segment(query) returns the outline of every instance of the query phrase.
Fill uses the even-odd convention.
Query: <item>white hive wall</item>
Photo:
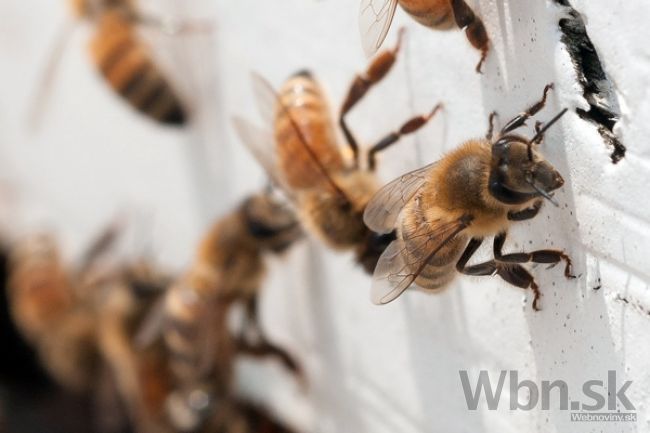
[[[531,294],[509,286],[496,278],[459,277],[447,292],[434,296],[408,292],[390,306],[376,307],[369,302],[370,278],[354,264],[351,254],[331,252],[314,240],[300,244],[283,259],[274,259],[263,300],[263,321],[272,337],[292,350],[304,364],[310,385],[302,391],[276,366],[241,365],[243,390],[271,403],[277,413],[312,432],[637,432],[650,428],[650,338],[650,203],[646,185],[650,177],[649,123],[650,37],[650,5],[640,1],[571,0],[572,7],[581,14],[615,94],[622,117],[614,131],[628,150],[616,166],[596,126],[580,118],[574,109],[588,107],[557,23],[568,11],[551,0],[477,0],[475,9],[483,18],[493,43],[482,76],[473,72],[478,57],[461,32],[433,32],[414,23],[399,10],[386,44],[394,44],[398,26],[407,26],[405,46],[392,73],[350,114],[350,124],[362,143],[371,143],[406,119],[443,101],[446,110],[414,137],[408,137],[383,155],[379,174],[384,181],[436,159],[466,139],[485,135],[488,114],[496,110],[503,122],[539,98],[545,84],[555,82],[555,89],[539,119],[547,120],[565,106],[571,111],[548,133],[542,151],[566,178],[555,209],[548,202],[538,217],[513,229],[506,249],[564,248],[571,254],[578,279],[566,282],[559,266],[549,271],[540,265],[532,269],[542,289],[541,312],[531,310]],[[242,195],[263,185],[264,176],[231,130],[228,119],[233,113],[259,121],[248,78],[249,70],[258,71],[277,86],[296,69],[310,68],[325,86],[335,113],[354,74],[366,68],[357,30],[357,1],[345,0],[213,0],[193,1],[191,15],[213,15],[218,25],[213,40],[195,45],[189,59],[199,65],[188,72],[204,88],[200,127],[192,133],[161,131],[129,112],[106,90],[87,62],[83,48],[88,29],[80,29],[63,57],[44,130],[33,136],[24,131],[24,114],[50,39],[65,15],[59,4],[43,0],[27,3],[0,2],[0,15],[7,20],[0,46],[4,79],[0,83],[0,126],[3,178],[20,199],[20,227],[26,230],[46,225],[57,229],[72,255],[117,210],[133,206],[151,218],[152,249],[164,263],[180,268],[190,260],[194,244],[211,219],[235,204]],[[466,369],[473,378],[486,369],[495,379],[501,370],[518,370],[520,377],[534,381],[563,379],[575,390],[587,380],[606,378],[608,370],[617,370],[619,378],[633,381],[629,394],[638,411],[639,423],[614,424],[572,423],[566,410],[508,411],[506,397],[497,411],[467,411],[458,372]],[[183,10],[183,2],[166,1],[160,11]],[[478,256],[486,257],[491,253],[484,247]]]

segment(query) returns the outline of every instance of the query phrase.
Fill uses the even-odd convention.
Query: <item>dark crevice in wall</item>
[[[625,156],[626,148],[613,131],[614,127],[620,118],[620,111],[618,102],[611,83],[605,73],[595,48],[588,36],[584,22],[579,13],[572,8],[568,0],[554,0],[559,4],[566,7],[568,16],[559,20],[559,26],[562,32],[562,41],[565,45],[571,57],[580,83],[583,89],[583,95],[589,105],[589,110],[576,109],[577,114],[583,119],[594,124],[607,145],[613,149],[610,156],[614,165]]]

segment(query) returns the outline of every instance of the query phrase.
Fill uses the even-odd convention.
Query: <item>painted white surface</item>
[[[271,402],[278,412],[313,432],[642,432],[650,428],[650,375],[647,369],[650,353],[650,291],[650,217],[647,188],[650,168],[648,81],[650,76],[649,6],[642,2],[574,1],[617,92],[623,116],[616,130],[629,151],[619,165],[611,165],[608,150],[593,126],[571,112],[547,136],[543,151],[563,174],[567,184],[557,196],[561,207],[546,206],[537,218],[512,230],[508,249],[554,247],[569,250],[580,278],[567,283],[558,267],[547,272],[541,265],[533,270],[543,290],[542,312],[532,312],[530,294],[513,288],[496,279],[459,277],[450,290],[434,297],[410,292],[386,307],[369,304],[369,278],[353,264],[351,255],[326,251],[316,242],[300,244],[286,258],[272,260],[272,271],[263,302],[263,319],[271,334],[303,360],[311,383],[304,396],[275,366],[262,370],[247,363],[242,369],[245,390]],[[144,236],[152,236],[152,249],[162,262],[179,268],[189,261],[193,246],[211,218],[232,206],[245,192],[260,187],[264,178],[227,123],[234,113],[258,120],[247,72],[257,70],[278,86],[294,70],[307,67],[318,74],[336,110],[354,73],[366,67],[357,34],[357,0],[193,1],[187,15],[215,16],[218,24],[214,41],[187,41],[191,66],[179,75],[195,79],[202,90],[201,123],[192,133],[161,130],[131,112],[105,88],[88,64],[83,47],[87,29],[77,32],[61,62],[45,124],[37,134],[28,134],[23,125],[28,103],[53,34],[66,15],[57,1],[10,2],[0,2],[3,31],[0,46],[2,70],[0,110],[1,175],[14,189],[20,203],[11,224],[25,230],[44,225],[57,228],[72,255],[116,210],[131,206],[153,219]],[[445,113],[412,138],[408,138],[383,156],[380,172],[384,181],[435,159],[464,140],[485,134],[488,113],[496,109],[504,121],[538,98],[545,83],[554,82],[557,88],[539,119],[548,119],[562,107],[577,108],[586,105],[556,25],[563,11],[549,1],[479,0],[477,5],[492,40],[492,50],[481,77],[472,72],[478,57],[461,32],[435,33],[413,23],[400,10],[387,41],[392,45],[398,25],[408,26],[406,45],[392,74],[350,115],[350,123],[361,140],[369,144],[409,117],[444,101]],[[497,376],[500,370],[518,369],[520,378],[536,381],[562,379],[577,390],[586,379],[606,379],[607,370],[617,370],[620,379],[634,380],[629,393],[640,417],[637,424],[570,423],[567,410],[509,411],[506,398],[498,411],[468,411],[457,371],[467,369],[474,378],[482,368]],[[152,10],[182,10],[186,2],[165,2]],[[270,391],[259,384],[267,382],[278,385]]]

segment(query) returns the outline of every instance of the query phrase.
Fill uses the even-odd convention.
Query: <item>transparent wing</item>
[[[233,127],[244,144],[249,150],[257,161],[262,166],[273,183],[277,186],[283,189],[285,193],[291,197],[292,193],[279,169],[275,148],[275,139],[271,131],[261,128],[242,118],[235,116],[232,120]]]
[[[36,84],[36,92],[33,99],[30,103],[28,117],[29,126],[33,129],[37,130],[41,125],[43,115],[47,108],[58,69],[60,61],[71,37],[76,27],[75,22],[65,22],[58,31],[58,33],[53,39],[53,45],[49,52],[49,56]]]
[[[365,54],[369,57],[375,54],[384,40],[390,27],[399,0],[361,0],[359,15],[359,27],[361,35],[362,44]]]
[[[189,34],[211,33],[215,32],[216,26],[213,20],[209,19],[200,19],[176,18],[169,16],[161,16],[144,13],[137,11],[133,11],[132,19],[141,25],[151,27],[168,35],[173,36]]]
[[[253,72],[251,76],[253,93],[256,100],[258,110],[265,125],[274,125],[275,123],[276,110],[279,102],[279,98],[277,93],[269,82],[263,77],[257,73]]]
[[[166,319],[165,302],[165,296],[160,296],[150,308],[134,336],[134,344],[137,349],[143,349],[152,346],[162,335]]]
[[[378,233],[388,233],[394,229],[400,212],[409,201],[413,198],[426,182],[428,171],[437,163],[433,163],[408,173],[392,181],[380,189],[373,197],[367,205],[364,212],[364,222],[370,229]]]
[[[401,295],[407,288],[411,286],[426,266],[444,246],[469,225],[471,220],[467,215],[457,220],[438,224],[433,230],[423,225],[408,239],[398,239],[392,242],[380,258],[374,273],[371,291],[371,299],[373,303],[380,305],[387,304]],[[409,242],[409,250],[406,254],[406,242]]]
[[[82,272],[87,270],[94,264],[108,253],[112,251],[125,229],[126,223],[126,216],[123,214],[117,214],[109,223],[92,241],[82,256],[80,262],[81,264],[78,269]]]

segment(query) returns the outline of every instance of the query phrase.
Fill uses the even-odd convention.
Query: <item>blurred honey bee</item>
[[[68,0],[76,17],[90,22],[94,28],[94,34],[90,42],[90,54],[92,62],[112,89],[136,110],[162,125],[179,126],[185,125],[188,120],[187,106],[159,65],[155,60],[149,47],[138,33],[138,26],[145,25],[173,35],[211,31],[211,23],[192,20],[165,20],[141,13],[137,8],[134,0]],[[56,46],[51,52],[32,107],[31,122],[38,125],[47,99],[58,61],[66,44],[71,28],[65,27],[59,37]]]
[[[277,93],[260,76],[254,76],[255,91],[267,122],[274,127],[274,134],[260,129],[240,118],[234,118],[234,125],[242,139],[274,181],[284,189],[296,204],[304,226],[330,246],[337,249],[354,249],[359,263],[371,274],[381,253],[394,238],[392,233],[376,235],[364,225],[362,215],[367,203],[379,187],[375,176],[376,154],[399,140],[400,136],[418,131],[441,107],[440,103],[427,115],[414,117],[379,141],[367,152],[367,167],[360,167],[359,147],[345,120],[345,116],[368,91],[387,74],[393,65],[400,46],[399,42],[395,49],[381,53],[370,65],[365,73],[355,78],[344,101],[339,119],[339,124],[346,138],[352,161],[346,156],[337,142],[335,131],[326,99],[316,79],[308,72],[302,71],[293,75]]]
[[[565,183],[560,173],[538,152],[535,146],[541,143],[545,132],[565,113],[566,108],[544,125],[537,123],[535,136],[529,139],[513,133],[544,107],[551,85],[546,85],[542,99],[508,122],[493,140],[492,135],[494,115],[490,115],[490,128],[486,139],[469,140],[440,160],[403,176],[383,187],[372,199],[365,210],[364,220],[371,229],[381,233],[397,230],[397,237],[381,256],[373,277],[372,300],[378,304],[385,304],[395,299],[414,283],[427,291],[437,292],[448,286],[458,272],[468,275],[485,276],[497,275],[516,287],[531,289],[534,294],[533,309],[538,310],[540,291],[533,277],[521,264],[527,262],[554,264],[565,261],[564,275],[568,278],[572,278],[570,257],[562,251],[547,249],[523,253],[502,253],[508,229],[512,222],[531,219],[539,212],[544,198],[554,202],[551,193]],[[494,236],[494,259],[476,265],[468,265],[468,261],[477,250],[486,236]]]
[[[167,125],[182,125],[186,123],[187,115],[184,106],[175,90],[153,59],[150,50],[137,34],[134,25],[147,19],[137,12],[134,0],[72,0],[72,6],[77,16],[90,20],[96,25],[96,31],[90,43],[90,52],[92,61],[114,91],[126,100],[132,107],[156,121]]]
[[[121,224],[111,224],[88,248],[76,269],[63,263],[53,238],[47,235],[32,236],[15,244],[10,257],[10,270],[8,294],[12,315],[17,326],[37,351],[43,365],[57,381],[73,391],[94,393],[101,399],[106,391],[116,395],[128,412],[129,418],[138,432],[160,432],[165,424],[164,399],[169,391],[165,352],[161,340],[144,348],[138,347],[135,337],[140,324],[161,296],[169,281],[142,264],[114,267],[102,262],[115,242]],[[121,414],[119,410],[111,415],[113,424]]]
[[[388,32],[398,4],[414,19],[421,24],[427,27],[438,30],[448,30],[456,26],[465,30],[466,35],[472,46],[481,51],[481,58],[476,67],[477,72],[481,72],[481,67],[487,55],[489,46],[489,39],[484,25],[480,18],[476,16],[465,0],[361,0],[359,19],[360,30],[364,50],[368,56],[373,55],[382,44]]]
[[[263,255],[267,252],[279,253],[287,248],[301,236],[302,232],[292,212],[268,194],[258,194],[248,198],[233,212],[223,217],[212,227],[199,246],[196,259],[186,274],[168,290],[165,303],[166,321],[164,336],[171,358],[171,370],[178,390],[169,398],[169,409],[175,425],[185,431],[193,430],[203,423],[217,404],[216,399],[231,398],[233,358],[239,354],[258,356],[275,356],[292,372],[299,372],[298,363],[287,353],[267,340],[259,323],[257,308],[258,295],[265,273]],[[228,321],[228,313],[234,304],[243,304],[246,311],[246,321],[239,336],[232,336]]]
[[[53,377],[65,386],[76,391],[83,391],[89,387],[99,362],[94,342],[96,335],[96,328],[92,309],[79,295],[74,289],[72,277],[63,263],[54,240],[51,236],[42,234],[30,237],[16,244],[12,249],[10,256],[10,272],[7,293],[13,320],[28,342],[36,349],[43,364]]]

